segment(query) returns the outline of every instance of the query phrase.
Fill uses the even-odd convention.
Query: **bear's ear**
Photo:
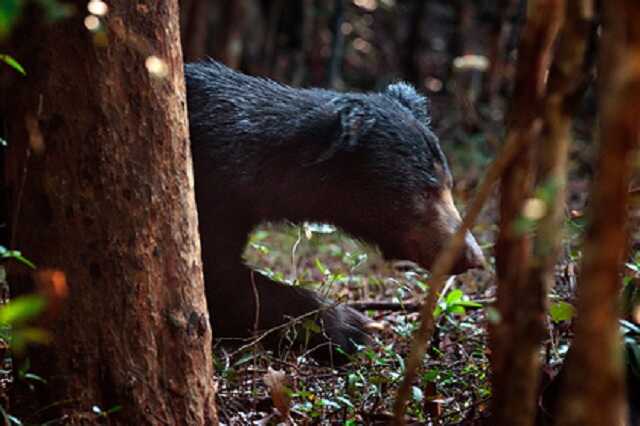
[[[340,137],[342,147],[350,150],[354,148],[365,134],[372,128],[376,121],[369,107],[364,100],[345,97],[334,101],[336,113],[340,120],[340,126],[341,130]]]
[[[338,130],[329,142],[328,148],[323,152],[319,156],[313,163],[314,164],[326,161],[339,152],[351,152],[355,150],[362,138],[366,135],[376,122],[375,118],[365,100],[348,96],[340,96],[333,99],[326,105],[322,108],[330,114],[330,120],[335,122]]]
[[[410,84],[403,82],[398,82],[388,86],[384,93],[388,96],[396,100],[411,111],[415,118],[427,125],[429,125],[431,121],[429,105],[427,98],[417,93],[416,89]]]

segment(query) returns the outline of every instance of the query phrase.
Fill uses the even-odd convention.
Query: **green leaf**
[[[342,403],[346,406],[350,408],[355,408],[353,404],[348,398],[340,396],[336,396],[335,399]]]
[[[92,410],[97,416],[102,417],[106,417],[111,414],[119,411],[123,408],[122,407],[121,405],[116,405],[111,408],[107,410],[102,410],[98,405],[94,405],[93,407],[92,405]]]
[[[446,299],[446,303],[448,304],[452,304],[459,301],[463,298],[464,294],[462,290],[458,289],[454,289],[447,295]]]
[[[555,197],[560,187],[559,182],[555,178],[551,178],[545,182],[537,188],[535,194],[536,198],[542,199],[546,204],[550,204],[554,202]]]
[[[640,378],[640,346],[632,344],[626,344],[627,361],[632,372],[635,377]]]
[[[23,263],[32,269],[36,268],[35,264],[23,256],[20,251],[14,250],[7,250],[4,246],[0,246],[0,258],[5,259],[10,259],[12,258],[19,261]]]
[[[2,0],[0,3],[0,40],[8,35],[12,28],[14,24],[20,16],[23,4],[22,0]]]
[[[17,330],[16,333],[19,333],[26,342],[31,343],[46,344],[50,343],[52,338],[50,334],[45,330],[41,328],[29,327]]]
[[[120,405],[116,405],[112,407],[108,409],[108,410],[104,413],[108,415],[111,414],[118,412],[122,410],[122,406]]]
[[[635,272],[640,273],[640,267],[638,264],[632,263],[625,263],[625,266]]]
[[[516,235],[520,236],[531,232],[535,229],[537,225],[537,221],[529,219],[521,215],[512,222],[511,225],[513,231]]]
[[[443,306],[441,306],[445,304],[439,304],[434,310],[433,315],[435,319],[439,318],[442,314],[443,310]],[[446,309],[446,306],[445,307]]]
[[[254,353],[250,351],[249,351],[245,353],[233,364],[233,367],[238,367],[254,359]]]
[[[313,333],[320,333],[322,330],[320,326],[319,326],[317,322],[311,319],[308,319],[303,322],[303,328],[307,331]]]
[[[620,320],[620,328],[624,338],[624,344],[626,351],[626,360],[628,369],[630,370],[635,377],[640,378],[640,327],[637,325],[625,320]]]
[[[55,22],[71,16],[73,15],[76,10],[74,6],[70,4],[64,3],[59,0],[35,0],[39,5],[45,14],[45,18],[50,22]]]
[[[0,54],[0,61],[4,62],[6,64],[17,71],[24,76],[26,76],[26,72],[20,63],[17,61],[11,56],[7,54]]]
[[[502,318],[501,314],[498,310],[498,309],[492,306],[489,306],[486,311],[487,320],[491,323],[493,324],[497,324],[501,322]]]
[[[16,298],[0,308],[0,324],[13,324],[31,319],[40,314],[46,305],[46,299],[39,295],[29,295]]]
[[[639,336],[640,336],[640,326],[637,325],[629,321],[625,320],[620,320],[619,323],[620,321],[621,328],[624,335],[631,335],[635,334]]]
[[[424,395],[422,391],[419,387],[415,386],[413,386],[412,389],[412,398],[415,402],[419,402],[423,401],[424,397]]]
[[[550,314],[551,318],[554,323],[558,323],[571,320],[575,314],[575,308],[570,304],[566,302],[559,302],[554,304],[550,308]]]
[[[305,230],[314,233],[327,234],[331,234],[336,232],[336,227],[332,225],[321,223],[305,222],[304,224]]]
[[[365,382],[364,378],[362,377],[358,374],[354,373],[350,373],[347,377],[347,383],[349,387],[362,387]]]
[[[25,380],[29,380],[42,383],[43,384],[47,384],[47,380],[38,375],[33,373],[26,373],[21,377],[25,379]]]
[[[23,424],[17,417],[13,416],[6,412],[6,411],[1,405],[0,408],[0,413],[4,419],[6,421],[2,422],[6,425],[12,424],[17,425],[19,426]]]
[[[330,270],[322,263],[320,259],[316,258],[315,261],[315,265],[318,270],[321,274],[325,276],[330,274]]]
[[[462,300],[457,302],[456,301],[455,305],[467,308],[482,308],[482,304],[469,300]]]
[[[435,369],[430,369],[423,374],[422,379],[427,382],[435,382],[437,379],[439,374],[439,370]]]
[[[26,346],[33,343],[44,344],[50,343],[52,339],[51,335],[44,329],[30,327],[26,328],[16,326],[11,333],[10,339],[12,348],[18,355],[25,351]]]
[[[32,269],[36,269],[36,268],[35,264],[26,258],[18,251],[9,251],[8,253],[9,257],[11,257],[26,265],[27,266]]]
[[[321,399],[320,402],[322,406],[336,408],[336,409],[340,409],[341,407],[339,404],[333,401],[326,399]]]
[[[452,304],[454,305],[450,305],[447,309],[447,312],[453,314],[457,314],[464,315],[466,312],[464,307],[458,304]]]

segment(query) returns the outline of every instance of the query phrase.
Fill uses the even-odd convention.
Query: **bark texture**
[[[640,18],[640,4],[635,0],[602,1],[603,22],[599,64],[600,151],[597,164],[597,173],[593,188],[589,227],[585,238],[583,267],[578,288],[578,315],[575,338],[566,361],[565,372],[556,413],[558,426],[620,425],[625,423],[623,360],[618,326],[620,281],[619,270],[626,246],[627,232],[626,228],[628,192],[630,178],[637,155],[640,107],[640,27],[636,24]]]
[[[498,281],[497,304],[501,319],[491,326],[492,382],[493,393],[492,404],[493,425],[532,425],[535,418],[535,398],[539,376],[540,356],[539,352],[545,329],[544,324],[546,301],[546,287],[540,282],[529,282],[533,246],[528,219],[522,216],[525,204],[533,194],[535,174],[533,163],[533,142],[538,140],[542,126],[541,114],[546,88],[546,76],[552,56],[552,46],[564,17],[564,0],[537,0],[528,3],[527,19],[518,51],[518,63],[514,91],[507,132],[507,141],[515,140],[523,149],[504,173],[501,183],[500,218],[500,231],[496,245],[496,268]]]
[[[18,44],[27,54],[18,57],[28,70],[28,79],[15,83],[11,97],[18,105],[5,112],[9,117],[11,146],[8,155],[7,174],[13,193],[12,203],[15,244],[40,266],[64,271],[69,288],[69,298],[57,321],[50,324],[55,340],[44,356],[35,356],[35,369],[51,380],[52,401],[60,401],[65,424],[93,424],[98,421],[90,409],[95,404],[106,410],[120,404],[122,410],[109,418],[119,424],[216,424],[210,330],[204,293],[187,122],[182,56],[179,41],[177,0],[163,2],[112,0],[103,23],[106,35],[94,35],[83,26],[83,15],[51,26],[29,25]],[[167,66],[157,68],[155,76],[145,68],[145,59],[154,54]],[[77,1],[77,10],[84,10],[87,2]]]
[[[548,80],[548,90],[544,100],[543,116],[544,124],[543,135],[537,147],[537,187],[541,189],[539,197],[545,204],[546,213],[539,221],[533,247],[534,258],[530,279],[532,286],[540,288],[546,293],[555,283],[554,271],[563,237],[563,226],[565,218],[565,207],[568,153],[572,138],[571,129],[573,116],[589,80],[590,71],[586,56],[589,38],[593,29],[594,7],[592,0],[567,0],[566,5],[566,16],[559,36],[554,59],[551,65]]]

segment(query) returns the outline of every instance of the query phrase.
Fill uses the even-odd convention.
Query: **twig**
[[[430,289],[421,312],[421,323],[419,329],[415,332],[409,355],[406,360],[406,368],[405,375],[398,391],[394,405],[394,423],[398,425],[405,425],[404,417],[406,402],[410,394],[412,384],[417,374],[417,370],[426,351],[429,342],[434,330],[434,321],[433,314],[439,296],[445,283],[445,279],[453,266],[463,245],[465,235],[475,222],[484,204],[491,194],[494,186],[506,168],[520,151],[526,147],[520,143],[519,133],[514,132],[507,140],[498,158],[492,163],[473,200],[463,221],[446,248],[438,257],[434,264],[433,271],[433,277],[430,284]]]
[[[302,238],[302,227],[298,225],[297,230],[298,236],[291,249],[291,257],[292,271],[292,275],[296,280],[298,275],[297,269],[296,252],[298,247],[301,242]]]
[[[253,336],[255,337],[258,332],[259,322],[260,304],[260,300],[259,295],[255,281],[255,271],[252,269],[250,275],[253,294],[255,305],[255,317],[253,329]],[[257,346],[254,346],[254,350],[253,359],[254,367],[252,389],[252,393],[255,394],[256,388],[257,379],[255,370],[257,369]],[[257,403],[254,398],[253,403],[254,401],[253,412],[257,411]]]
[[[25,151],[25,157],[23,171],[18,190],[17,198],[15,203],[14,214],[12,221],[10,233],[9,248],[14,248],[16,244],[16,236],[22,201],[24,191],[28,172],[28,168],[31,156],[32,148],[28,147]],[[38,100],[38,105],[36,117],[36,120],[42,116],[44,97],[40,94]],[[29,138],[32,137],[30,133]],[[35,121],[36,125],[37,121]]]
[[[447,280],[442,290],[436,303],[436,305],[439,305],[442,301],[448,292],[455,281],[455,276],[450,276]]]
[[[336,305],[328,305],[328,306],[308,312],[300,316],[293,318],[289,321],[285,323],[279,325],[267,330],[247,343],[236,350],[229,355],[231,358],[235,356],[249,348],[250,348],[266,338],[268,336],[273,333],[285,328],[289,327],[311,316],[319,313],[327,309],[334,307]]]
[[[255,279],[255,272],[256,271],[252,270],[250,275],[253,294],[255,305],[255,317],[253,329],[253,335],[256,337],[259,325],[260,301],[259,294],[257,290]]]
[[[402,302],[369,301],[368,301],[363,301],[359,302],[351,302],[346,305],[358,311],[366,311],[370,310],[379,311],[395,311],[418,312],[422,305],[421,303],[409,302],[404,303]]]

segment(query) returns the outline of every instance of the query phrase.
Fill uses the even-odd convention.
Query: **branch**
[[[433,266],[433,277],[431,281],[429,293],[421,311],[421,325],[414,335],[410,352],[406,360],[406,368],[405,375],[398,391],[394,405],[394,419],[396,425],[403,425],[406,402],[410,394],[412,384],[416,377],[418,368],[421,363],[434,330],[434,322],[433,313],[449,272],[453,266],[464,244],[464,238],[466,233],[474,224],[482,208],[492,192],[494,184],[498,181],[504,171],[517,155],[525,147],[519,143],[519,134],[513,134],[507,140],[499,156],[491,165],[474,198],[462,223],[450,241],[448,247],[440,253]]]

